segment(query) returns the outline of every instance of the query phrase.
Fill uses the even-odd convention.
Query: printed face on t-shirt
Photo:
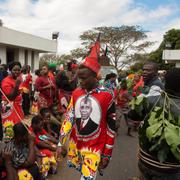
[[[89,118],[92,111],[92,107],[91,100],[89,99],[85,100],[87,99],[82,99],[80,103],[80,107],[81,119],[83,120],[87,120]]]

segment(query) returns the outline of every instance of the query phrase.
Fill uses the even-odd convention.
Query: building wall
[[[0,56],[1,62],[2,64],[6,64],[6,47],[4,46],[0,46]]]
[[[19,61],[23,67],[24,63],[25,56],[24,52],[25,52],[23,48],[21,48],[19,49],[18,50],[19,55],[18,53],[18,59],[15,61]]]
[[[32,50],[28,50],[28,65],[32,66],[31,65],[32,56],[31,58],[31,56]]]
[[[31,70],[33,71],[39,68],[39,53],[40,52],[29,49],[27,49],[28,51],[27,62],[27,64],[31,66]],[[24,64],[25,66],[25,51],[26,49],[22,48],[18,48],[14,49],[14,61],[19,61],[23,67]],[[0,46],[0,55],[1,63],[3,64],[7,64],[6,55],[6,47],[4,46]]]
[[[19,61],[23,67],[24,64],[25,66],[25,50],[29,51],[28,52],[27,57],[27,65],[30,65],[31,66],[31,70],[33,71],[39,68],[39,52],[28,49],[21,49],[23,48],[19,49]],[[33,56],[34,53],[34,58]]]
[[[34,54],[34,70],[39,69],[39,53],[35,51]]]
[[[43,38],[29,34],[17,31],[4,27],[0,27],[0,43],[8,45],[10,45],[22,47],[30,49],[34,49],[38,51],[45,52],[53,52],[55,53],[57,49],[57,41],[55,40],[51,40]]]

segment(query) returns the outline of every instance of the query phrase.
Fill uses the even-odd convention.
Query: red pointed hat
[[[96,58],[90,57],[86,57],[82,64],[84,66],[90,69],[97,74],[98,74],[98,73],[100,70],[100,65],[97,60]]]
[[[90,69],[97,74],[99,73],[101,65],[100,67],[100,64],[98,62],[98,57],[100,53],[100,43],[99,41],[100,37],[100,33],[96,41],[96,42],[92,48],[91,46],[91,51],[89,56],[85,58],[86,59],[82,62],[82,66],[83,65],[88,68]]]

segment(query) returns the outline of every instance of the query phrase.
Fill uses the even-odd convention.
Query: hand
[[[2,156],[5,160],[5,162],[11,162],[12,154],[12,152],[10,148],[5,148],[3,152],[2,151]]]
[[[99,169],[104,169],[108,166],[109,162],[109,159],[107,158],[101,158],[100,164],[99,165]]]
[[[16,80],[16,84],[18,87],[21,83],[22,82],[20,78],[17,78]]]
[[[50,84],[46,86],[47,90],[49,88],[54,88],[54,85],[52,84]]]
[[[51,87],[52,86],[50,84],[41,88],[46,89],[52,88]]]

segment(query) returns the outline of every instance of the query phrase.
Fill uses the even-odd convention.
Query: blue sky
[[[180,0],[97,0],[27,0],[0,0],[0,18],[4,21],[4,26],[25,32],[30,33],[47,38],[51,38],[51,33],[54,31],[60,31],[60,37],[58,50],[59,54],[66,53],[75,48],[80,46],[79,36],[83,31],[99,26],[109,26],[130,25],[140,25],[144,29],[148,31],[148,40],[154,41],[158,42],[150,49],[156,49],[162,40],[164,33],[170,29],[175,28],[180,28]]]

